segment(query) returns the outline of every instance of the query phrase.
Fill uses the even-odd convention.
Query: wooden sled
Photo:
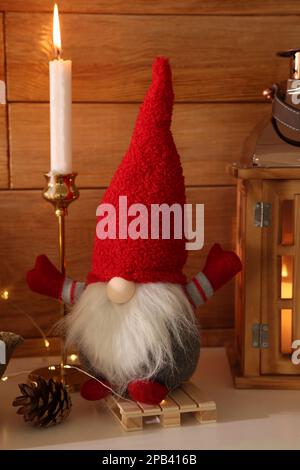
[[[115,416],[126,431],[131,431],[142,430],[144,425],[152,416],[153,419],[158,417],[157,421],[164,427],[181,426],[181,414],[192,413],[200,424],[212,423],[216,422],[216,405],[214,401],[206,399],[204,395],[195,384],[189,382],[181,385],[181,387],[170,393],[167,398],[158,405],[149,405],[137,402],[131,402],[120,399],[112,395],[105,399],[105,403],[114,416]]]

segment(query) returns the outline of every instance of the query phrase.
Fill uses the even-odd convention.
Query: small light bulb
[[[69,365],[65,364],[63,367],[66,369],[70,369],[72,367]]]
[[[8,300],[9,296],[9,292],[7,290],[3,290],[1,293],[1,298],[4,300]]]
[[[48,367],[48,370],[54,370],[57,368],[53,365],[52,365]]]
[[[274,92],[272,88],[267,88],[269,89],[265,89],[263,92],[263,95],[266,99],[271,100],[273,98]]]
[[[45,338],[44,343],[46,348],[49,348],[50,344],[48,340],[46,339]]]
[[[70,356],[70,360],[73,362],[75,362],[78,358],[79,357],[75,354],[71,354]]]
[[[4,382],[8,380],[8,376],[5,376],[0,379]]]

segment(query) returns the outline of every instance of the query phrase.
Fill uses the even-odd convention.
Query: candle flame
[[[281,273],[282,277],[287,278],[288,276],[288,272],[287,267],[284,263],[282,266],[282,271]]]
[[[62,49],[61,42],[60,26],[58,8],[57,4],[54,5],[53,22],[53,42],[56,52],[58,58],[60,57]]]

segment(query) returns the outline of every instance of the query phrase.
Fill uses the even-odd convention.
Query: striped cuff
[[[85,287],[85,283],[81,282],[75,281],[69,278],[65,278],[62,289],[61,295],[61,299],[64,303],[69,304],[73,304],[77,301]]]
[[[214,291],[210,282],[204,274],[201,272],[192,278],[192,279],[185,287],[189,298],[192,304],[196,307],[205,303],[214,293]]]

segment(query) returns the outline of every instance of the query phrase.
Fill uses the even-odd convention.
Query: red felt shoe
[[[138,401],[142,403],[156,405],[160,403],[168,394],[168,389],[163,385],[157,382],[153,381],[135,381],[128,384],[128,392],[130,396],[133,400]]]
[[[87,400],[91,401],[95,401],[103,399],[111,393],[111,391],[103,385],[96,380],[94,379],[88,379],[82,386],[80,392],[82,397]],[[106,385],[110,386],[108,382],[104,380],[102,382]]]

